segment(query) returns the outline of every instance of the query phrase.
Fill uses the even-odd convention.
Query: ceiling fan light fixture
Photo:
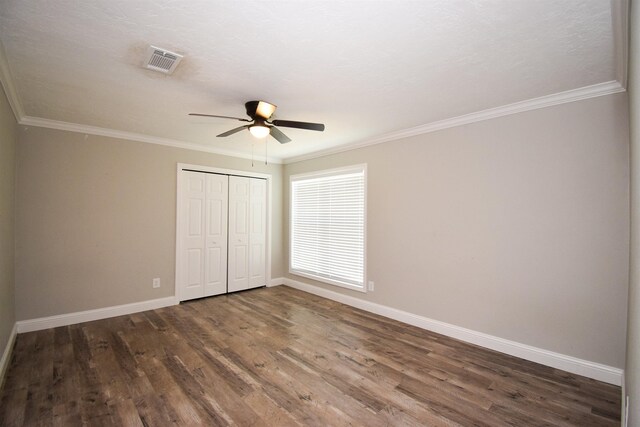
[[[270,131],[270,128],[264,125],[253,125],[249,127],[249,130],[254,137],[259,138],[259,139],[264,138],[269,135]]]
[[[269,119],[273,114],[275,112],[276,106],[267,102],[263,101],[259,101],[256,110],[256,114],[259,116],[263,117],[265,119]]]

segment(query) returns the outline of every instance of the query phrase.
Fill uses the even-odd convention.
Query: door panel
[[[226,230],[226,210],[225,208],[223,211],[223,204],[222,200],[207,200],[209,213],[208,217],[207,232],[209,236],[217,236],[226,234],[224,229],[223,231],[223,221]],[[226,209],[226,204],[225,202],[224,206]]]
[[[224,271],[220,268],[221,264],[221,252],[220,248],[207,248],[207,259],[206,263],[207,269],[207,275],[208,283],[213,283],[220,282],[223,278],[221,273]],[[225,292],[226,290],[226,282],[225,284]]]
[[[184,209],[185,222],[181,237],[184,253],[182,271],[179,275],[179,300],[185,300],[226,293],[226,283],[227,261],[226,257],[227,245],[227,219],[228,177],[224,175],[218,175],[183,171],[184,183],[182,205]]]
[[[207,190],[206,195],[207,206],[206,213],[206,236],[205,243],[207,254],[207,258],[205,268],[205,277],[204,296],[211,296],[226,293],[227,289],[227,227],[228,185],[228,176],[224,175],[210,174],[206,174],[206,186]]]
[[[249,241],[249,204],[250,178],[233,176],[229,176],[229,230],[228,291],[231,292],[247,289],[249,286],[248,269],[249,265],[249,253],[248,249]]]
[[[194,200],[193,198],[189,200],[188,211],[188,236],[197,238],[201,237],[202,233],[203,211],[203,200],[199,198]],[[193,197],[200,197],[200,195],[196,195],[198,196]]]
[[[250,256],[249,288],[259,287],[266,285],[266,186],[266,180],[260,179],[250,179],[250,200],[249,213],[251,226],[249,240],[251,249]]]
[[[236,245],[234,249],[235,255],[235,280],[244,281],[247,277],[248,267],[247,269],[248,253],[246,245]]]
[[[198,248],[193,249],[188,249],[187,260],[187,280],[186,284],[188,288],[201,287],[202,285],[201,279],[202,277],[202,251]]]
[[[205,175],[201,173],[189,172],[184,172],[183,200],[181,202],[185,210],[185,218],[184,227],[182,232],[183,264],[181,273],[179,277],[180,283],[180,299],[183,300],[202,297],[204,290],[204,282],[203,259],[205,238],[204,234],[205,206]]]
[[[247,236],[248,234],[248,207],[248,200],[236,200],[234,212],[235,212],[235,217],[233,223],[234,234],[237,236]]]

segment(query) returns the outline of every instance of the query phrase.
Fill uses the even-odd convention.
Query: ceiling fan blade
[[[193,116],[210,117],[217,118],[232,119],[246,122],[250,122],[252,120],[241,118],[233,117],[229,116],[215,115],[206,114],[194,113],[190,113],[187,115]]]
[[[286,120],[273,120],[271,123],[276,126],[295,128],[310,130],[319,131],[324,131],[325,127],[324,125],[325,124],[294,121]]]
[[[270,135],[276,139],[279,143],[283,144],[287,143],[291,141],[291,139],[285,135],[285,134],[275,127],[271,126],[273,127],[270,127]]]
[[[249,125],[244,125],[233,129],[218,135],[216,136],[219,137],[226,137],[241,131],[249,128]]]

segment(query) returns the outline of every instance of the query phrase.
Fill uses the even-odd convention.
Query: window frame
[[[367,164],[359,164],[349,166],[291,175],[289,178],[289,207],[288,211],[289,217],[288,223],[289,229],[289,239],[288,270],[290,274],[311,279],[320,282],[340,287],[365,293],[367,292],[367,196]],[[292,267],[293,249],[293,182],[297,181],[350,174],[354,173],[363,173],[363,234],[362,238],[363,244],[363,264],[362,287],[349,283],[336,280],[293,269]]]

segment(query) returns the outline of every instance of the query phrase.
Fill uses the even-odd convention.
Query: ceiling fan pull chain
[[[252,150],[251,157],[252,163],[252,167],[254,167],[254,150],[255,144],[252,140],[251,145]]]
[[[267,150],[268,144],[268,139],[266,138],[264,139],[265,143],[265,165],[267,165],[268,154]]]

